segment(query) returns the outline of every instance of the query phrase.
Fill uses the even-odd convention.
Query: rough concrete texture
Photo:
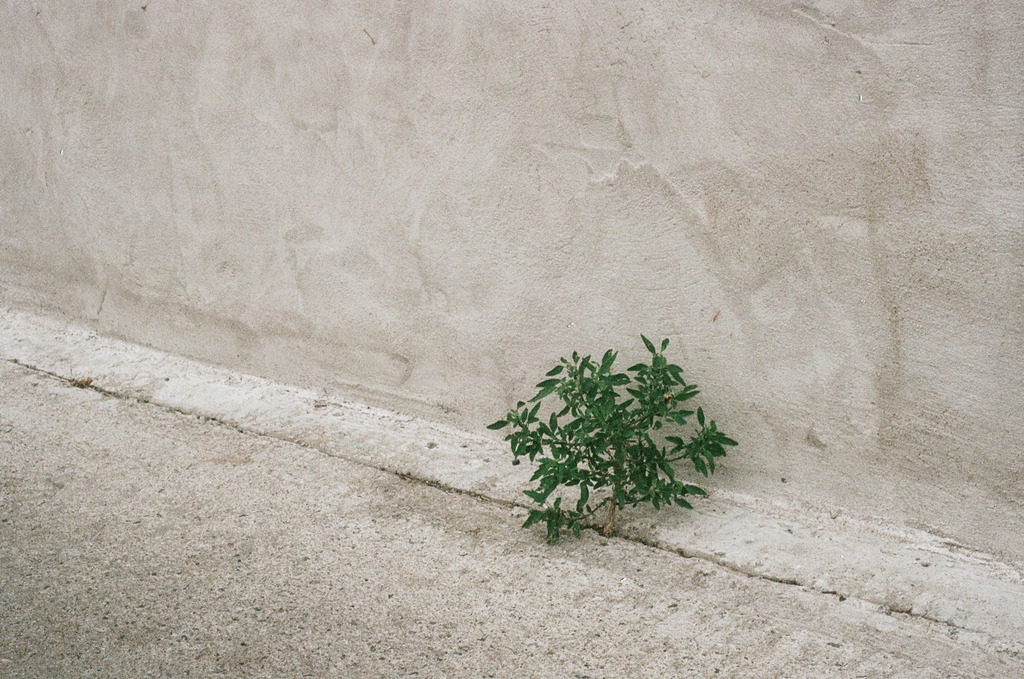
[[[135,3],[3,3],[0,7],[0,276],[5,300],[41,304],[132,340],[312,389],[348,394],[477,429],[525,394],[543,369],[568,351],[640,347],[635,335],[669,336],[716,417],[743,443],[724,475],[735,492],[857,513],[939,533],[1007,559],[1024,560],[1024,454],[1024,241],[1022,236],[1024,4],[1017,0],[894,2],[872,0],[600,2],[587,5],[526,1],[252,3],[151,1]]]
[[[664,677],[668,676],[926,678],[1019,677],[1024,670],[1022,658],[971,643],[946,626],[735,573],[712,564],[589,532],[581,539],[549,548],[538,533],[518,530],[523,511],[436,489],[279,440],[248,434],[198,418],[82,388],[4,361],[0,367],[0,672],[11,677],[504,677]]]
[[[1015,654],[1024,653],[1024,569],[940,536],[835,512],[826,515],[804,504],[786,504],[738,494],[712,485],[710,497],[690,511],[671,508],[656,512],[633,509],[620,515],[621,534],[636,541],[762,579],[784,583],[945,624],[949,632],[992,649]],[[136,399],[225,424],[243,431],[295,443],[341,459],[510,506],[529,504],[521,494],[533,470],[527,465],[511,468],[507,446],[442,425],[361,404],[334,401],[312,392],[216,368],[102,336],[38,315],[0,310],[0,358],[110,394]]]

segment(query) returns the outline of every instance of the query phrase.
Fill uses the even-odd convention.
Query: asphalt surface
[[[548,547],[540,530],[520,530],[522,510],[429,486],[295,445],[136,401],[121,399],[0,361],[0,677],[834,677],[1024,677],[1024,659],[939,623],[737,573],[719,565],[592,533]]]

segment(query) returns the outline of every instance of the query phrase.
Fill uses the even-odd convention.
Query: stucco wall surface
[[[640,354],[639,333],[669,337],[712,414],[741,444],[716,482],[733,490],[907,523],[1024,562],[1024,79],[1024,4],[1016,0],[966,1],[507,2],[140,2],[0,2],[0,301],[40,304],[125,338],[259,375],[410,410],[478,429],[528,392],[543,370],[565,353],[621,347],[626,361]]]

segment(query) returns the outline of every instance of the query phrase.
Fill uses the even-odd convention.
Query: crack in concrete
[[[243,434],[276,440],[314,451],[326,456],[395,476],[403,480],[490,504],[510,508],[531,509],[530,505],[504,499],[419,476],[413,473],[374,464],[361,459],[332,452],[311,444],[271,433],[260,432],[233,424],[218,417],[163,404],[146,398],[115,391],[102,387],[89,378],[71,378],[9,357],[8,362],[39,374],[48,376],[75,388],[88,389],[113,398],[151,405],[163,410],[223,426]],[[704,551],[671,546],[657,540],[647,538],[635,532],[619,533],[606,539],[620,539],[688,559],[696,559],[747,577],[803,589],[810,592],[836,597],[841,601],[851,600],[877,607],[879,614],[890,615],[897,614],[945,626],[955,633],[964,632],[980,636],[997,651],[1015,658],[1020,655],[1019,651],[1009,647],[986,632],[959,625],[921,613],[914,613],[911,606],[902,606],[835,590],[820,588],[796,578],[786,578],[758,572],[743,565]],[[583,527],[604,537],[601,524],[591,523]]]

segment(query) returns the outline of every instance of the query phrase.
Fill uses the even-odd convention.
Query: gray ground
[[[1023,659],[961,638],[945,625],[881,611],[864,603],[744,576],[715,565],[592,533],[549,548],[538,531],[520,531],[520,510],[429,487],[281,441],[249,434],[142,403],[105,396],[8,363],[0,363],[0,677],[268,676],[277,677],[886,677],[1024,677]]]

